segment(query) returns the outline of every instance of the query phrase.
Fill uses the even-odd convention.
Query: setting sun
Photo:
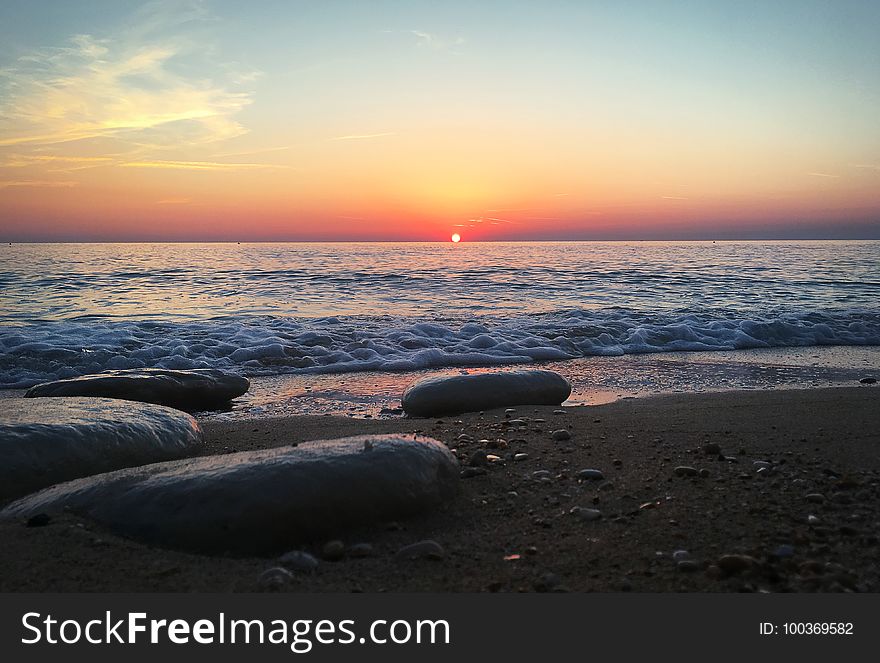
[[[454,243],[457,243],[461,241],[461,237],[458,233],[454,233],[451,237],[451,241]]]

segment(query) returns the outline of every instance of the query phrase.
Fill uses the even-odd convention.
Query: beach
[[[623,399],[595,406],[547,407],[521,406],[449,417],[372,419],[325,415],[237,419],[202,418],[207,454],[221,454],[366,433],[422,433],[453,448],[465,472],[458,496],[428,515],[337,533],[346,548],[341,559],[322,559],[315,572],[295,573],[281,592],[500,592],[545,591],[599,592],[880,591],[880,412],[877,386],[686,393]],[[196,555],[151,547],[113,535],[89,521],[65,514],[37,527],[14,521],[0,523],[0,591],[260,592],[259,574],[279,564],[276,559]],[[395,555],[405,545],[432,539],[443,549],[439,559],[401,559]],[[327,540],[301,542],[300,548],[320,558]],[[600,470],[602,479],[585,478],[584,469]],[[571,439],[556,440],[552,431],[567,430]]]

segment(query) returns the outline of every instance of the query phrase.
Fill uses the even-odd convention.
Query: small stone
[[[505,410],[505,414],[514,414],[516,411],[516,409],[514,408],[508,408]]]
[[[705,443],[702,448],[703,453],[707,455],[717,455],[721,454],[721,448],[719,444],[715,443]]]
[[[49,524],[51,520],[51,518],[48,514],[44,513],[39,513],[29,518],[26,522],[26,527],[43,527]]]
[[[614,459],[612,462],[613,465],[617,467],[620,467],[623,463],[621,459]]]
[[[551,478],[551,472],[548,470],[539,470],[532,472],[531,477],[536,480],[540,480],[547,479]]]
[[[368,543],[358,543],[349,547],[348,555],[354,558],[361,558],[373,556],[373,546]]]
[[[441,560],[445,555],[445,551],[441,545],[435,541],[431,540],[424,540],[406,546],[400,549],[395,555],[395,559],[422,559]]]
[[[318,567],[319,561],[312,555],[304,551],[296,550],[284,554],[278,560],[284,567],[290,570],[300,572],[312,572]]]
[[[274,567],[266,570],[258,577],[257,584],[261,589],[269,591],[275,591],[280,589],[289,583],[293,576],[287,569],[280,567]]]
[[[697,476],[699,473],[697,469],[693,467],[689,466],[678,466],[673,469],[675,476]]]
[[[472,467],[484,467],[488,465],[487,453],[483,450],[477,450],[472,453],[469,459],[469,465]]]
[[[677,562],[677,569],[682,572],[691,573],[699,570],[700,567],[698,563],[692,560],[685,559]]]
[[[558,409],[551,412],[555,415],[562,415],[566,414],[564,410],[560,409]]]
[[[808,525],[817,525],[821,523],[821,519],[814,515],[810,514],[811,515],[808,515],[806,520]]]
[[[576,478],[582,480],[604,480],[604,474],[600,470],[596,469],[583,469],[577,473]]]
[[[860,383],[865,384],[875,384],[877,381],[877,379],[873,377],[868,376],[859,380]]]
[[[537,547],[533,546],[528,546],[524,551],[526,555],[530,555],[531,556],[535,555],[539,552],[538,551]]]
[[[526,453],[516,453],[512,459],[516,462],[521,462],[527,460],[530,456]]]
[[[763,469],[768,470],[772,468],[772,463],[765,461],[753,461],[753,467],[758,471]]]
[[[587,523],[601,519],[603,515],[601,511],[595,509],[580,507],[573,507],[570,511],[571,514],[576,516]]]
[[[825,501],[824,495],[817,493],[810,493],[805,496],[805,500],[812,503],[821,503]]]
[[[675,561],[681,561],[690,559],[690,553],[686,550],[675,550],[672,555],[672,559]]]
[[[571,439],[571,435],[569,431],[565,429],[558,429],[551,432],[552,439],[556,441],[566,441]]]
[[[702,478],[708,478],[711,476],[711,472],[707,469],[702,467],[699,471],[699,476]]]
[[[345,547],[342,541],[338,540],[330,540],[322,547],[322,557],[329,561],[336,561],[340,560],[344,557]]]

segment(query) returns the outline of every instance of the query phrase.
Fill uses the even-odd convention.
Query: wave
[[[88,374],[110,369],[153,367],[177,369],[214,367],[252,375],[288,373],[337,373],[367,371],[406,371],[428,368],[499,365],[600,356],[679,351],[702,351],[831,345],[880,345],[880,313],[864,310],[779,312],[747,315],[729,310],[649,314],[621,309],[598,310],[573,310],[506,318],[416,320],[390,317],[335,317],[308,319],[260,316],[214,319],[198,322],[127,321],[86,319],[0,326],[0,388],[24,388],[48,380]]]

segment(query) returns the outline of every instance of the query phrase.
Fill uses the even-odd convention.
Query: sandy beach
[[[207,455],[289,445],[306,440],[385,432],[418,432],[447,443],[467,470],[458,497],[430,515],[337,534],[346,546],[369,543],[370,555],[322,561],[314,573],[297,574],[285,590],[299,592],[465,592],[572,591],[577,592],[880,591],[880,411],[877,387],[750,391],[646,397],[589,407],[519,407],[433,419],[357,419],[332,415],[203,422]],[[0,591],[74,591],[257,592],[260,573],[276,564],[274,559],[209,557],[153,548],[111,535],[88,521],[63,515],[38,528],[12,521],[0,524]],[[398,560],[394,554],[402,547],[429,538],[445,550],[442,559]],[[320,558],[325,541],[303,541],[301,548]],[[601,518],[590,521],[576,514],[579,508],[600,510]],[[602,480],[577,478],[583,469],[601,470]],[[485,466],[477,459],[481,451],[501,459]],[[569,430],[570,440],[554,441],[551,431]]]

